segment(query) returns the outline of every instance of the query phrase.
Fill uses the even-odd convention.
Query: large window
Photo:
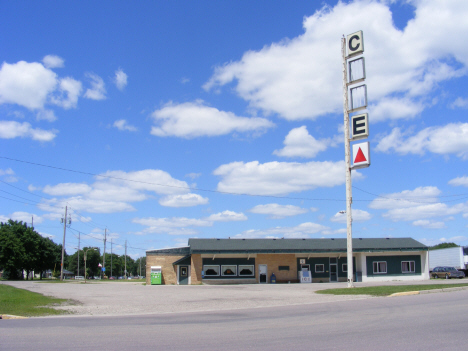
[[[402,273],[415,273],[415,261],[402,261],[401,263]]]
[[[205,265],[203,266],[204,274],[206,277],[215,276],[219,276],[219,272],[220,270],[218,265]]]
[[[385,261],[374,261],[373,264],[373,273],[376,274],[386,274],[387,272],[387,262]]]
[[[235,265],[225,265],[221,266],[221,272],[222,276],[236,276],[237,274],[237,266]]]
[[[324,273],[324,264],[315,264],[315,272],[318,273]]]
[[[254,266],[252,265],[239,265],[239,276],[254,276]]]

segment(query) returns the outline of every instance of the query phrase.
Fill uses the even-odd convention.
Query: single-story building
[[[146,252],[146,273],[147,285],[151,283],[151,267],[161,269],[161,284],[226,284],[269,283],[273,273],[277,282],[298,282],[302,271],[308,271],[313,283],[320,282],[347,282],[347,239],[328,239],[189,239],[187,247],[150,250]],[[412,238],[355,238],[353,242],[353,263],[354,281],[360,282],[400,280],[422,280],[429,279],[428,259],[428,247]]]

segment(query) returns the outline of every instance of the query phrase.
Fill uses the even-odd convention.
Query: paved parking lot
[[[166,313],[194,311],[208,311],[294,305],[326,303],[332,303],[337,301],[365,299],[369,296],[342,296],[315,294],[315,290],[333,288],[346,287],[346,283],[320,284],[292,284],[214,285],[178,286],[169,285],[154,286],[147,286],[142,283],[110,281],[102,282],[83,282],[49,283],[37,281],[0,282],[6,284],[36,292],[46,295],[74,300],[76,304],[58,307],[70,311],[77,315],[120,315]],[[418,282],[355,283],[356,286],[389,285],[464,283],[468,281],[464,280],[434,280]]]

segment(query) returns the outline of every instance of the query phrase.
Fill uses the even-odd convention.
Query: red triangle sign
[[[359,149],[357,153],[356,157],[354,161],[354,163],[367,162],[367,160],[362,151],[360,147],[359,148]]]

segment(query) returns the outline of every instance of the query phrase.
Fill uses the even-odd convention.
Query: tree
[[[458,247],[460,246],[452,242],[450,243],[442,243],[435,245],[431,247],[429,247],[429,250],[445,249],[446,248]]]
[[[98,248],[97,248],[93,250],[89,248],[91,247],[84,247],[82,252],[87,252],[86,270],[88,271],[84,273],[88,275],[86,276],[96,276],[100,274],[100,270],[98,266],[101,261],[100,249]]]
[[[134,275],[143,276],[147,275],[146,274],[146,257],[139,257],[135,262],[135,270]],[[141,275],[140,272],[140,261],[141,263]]]
[[[4,275],[9,279],[17,279],[22,275],[18,273],[22,265],[25,252],[20,237],[16,233],[13,227],[21,227],[17,230],[20,230],[22,226],[22,222],[20,223],[10,220],[6,223],[0,223],[0,269],[4,269]]]
[[[38,251],[39,253],[39,259],[37,263],[35,268],[40,274],[40,278],[42,280],[43,272],[49,269],[52,270],[56,266],[57,262],[57,254],[59,250],[59,246],[53,242],[50,238],[42,238],[39,243]],[[60,256],[61,254],[61,246],[60,248]],[[58,263],[60,264],[61,257]]]

